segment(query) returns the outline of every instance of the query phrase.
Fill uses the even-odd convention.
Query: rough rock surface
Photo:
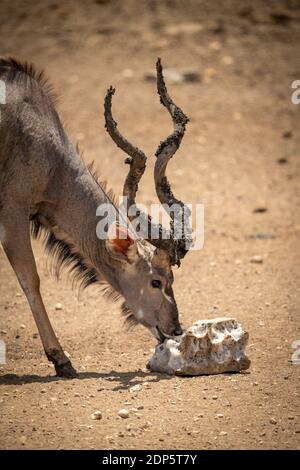
[[[153,371],[170,374],[183,375],[194,375],[217,374],[227,372],[238,372],[249,368],[250,362],[245,353],[245,349],[248,339],[248,333],[243,330],[241,326],[235,319],[226,317],[206,320],[199,320],[186,330],[182,336],[175,339],[167,339],[161,344],[157,345],[154,355],[148,362],[147,367]]]

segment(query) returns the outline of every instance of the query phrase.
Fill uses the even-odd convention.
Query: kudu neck
[[[93,267],[100,274],[99,279],[104,278],[115,290],[120,291],[119,287],[118,278],[119,263],[112,258],[106,248],[105,240],[98,238],[96,230],[99,219],[96,214],[98,207],[102,204],[111,202],[106,193],[99,184],[77,154],[71,154],[66,157],[66,163],[63,173],[63,190],[60,191],[61,197],[55,210],[54,219],[59,228],[65,234],[69,242],[73,244],[83,260]]]

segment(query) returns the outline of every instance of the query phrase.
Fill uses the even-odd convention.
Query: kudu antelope
[[[134,239],[121,225],[117,226],[117,237],[101,240],[96,237],[96,210],[100,204],[111,201],[111,197],[90,167],[86,166],[67,136],[56,111],[53,93],[43,74],[36,72],[33,66],[10,59],[0,59],[0,78],[6,85],[6,106],[2,107],[0,129],[0,237],[4,250],[30,305],[48,359],[53,362],[58,376],[73,377],[77,374],[64,352],[50,324],[40,292],[40,282],[31,245],[30,234],[36,237],[44,231],[45,246],[54,257],[58,268],[67,265],[72,273],[85,287],[93,283],[106,283],[112,293],[125,298],[121,309],[129,323],[141,323],[150,330],[159,341],[182,332],[178,317],[178,312],[172,288],[173,276],[171,268],[186,254],[191,237],[190,227],[186,227],[182,238],[174,238],[174,223],[183,216],[184,204],[175,199],[165,174],[167,163],[179,147],[188,119],[174,103],[168,94],[163,78],[161,62],[157,60],[157,86],[161,102],[168,110],[173,120],[174,132],[160,144],[157,151],[154,176],[157,195],[160,202],[171,207],[175,202],[178,209],[171,212],[171,227],[167,238],[162,236],[167,230],[159,225],[159,239],[152,240],[148,237]],[[118,130],[111,111],[114,88],[109,88],[105,100],[105,126],[114,142],[129,155],[125,162],[129,164],[129,172],[125,181],[123,193],[128,199],[128,207],[134,205],[139,182],[145,170],[146,160],[145,154],[126,140]],[[151,216],[143,214],[151,228]]]

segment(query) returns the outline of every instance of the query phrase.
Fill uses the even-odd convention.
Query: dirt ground
[[[58,282],[49,273],[41,244],[35,241],[34,248],[41,278],[42,294],[56,332],[80,374],[78,379],[66,380],[56,378],[44,355],[30,309],[4,253],[0,250],[0,337],[7,345],[7,363],[0,366],[0,448],[5,449],[82,449],[185,449],[257,449],[300,448],[300,366],[292,363],[293,342],[300,340],[299,296],[299,187],[299,107],[291,102],[291,83],[300,77],[299,47],[300,41],[300,2],[291,0],[273,2],[243,1],[151,0],[46,1],[40,2],[2,0],[0,6],[0,34],[1,54],[9,54],[31,61],[45,70],[61,98],[58,108],[72,141],[78,141],[88,161],[95,160],[96,166],[118,195],[121,191],[127,168],[123,163],[124,159],[103,129],[103,101],[106,89],[111,84],[118,88],[113,110],[123,133],[149,155],[148,170],[140,187],[139,201],[148,204],[156,201],[152,173],[155,148],[172,128],[169,117],[159,103],[154,82],[144,80],[144,73],[153,70],[157,56],[161,56],[165,67],[197,69],[202,79],[194,83],[169,84],[169,92],[191,119],[181,149],[170,164],[168,173],[175,193],[186,202],[205,204],[205,241],[203,250],[189,253],[175,274],[175,291],[183,325],[188,326],[198,319],[233,315],[250,334],[248,353],[252,363],[248,372],[238,374],[182,378],[150,373],[144,368],[156,342],[142,326],[128,332],[123,328],[118,305],[106,302],[96,286],[78,294],[65,274]],[[103,419],[95,422],[90,415],[96,410],[102,411]],[[123,419],[117,415],[121,408],[129,409],[129,418]],[[56,310],[56,303],[62,303],[62,310]],[[250,262],[256,255],[261,263]]]

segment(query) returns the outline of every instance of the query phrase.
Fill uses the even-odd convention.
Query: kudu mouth
[[[172,339],[177,338],[175,337],[179,335],[171,335],[167,334],[160,329],[158,325],[155,327],[150,329],[152,333],[158,341],[159,343],[163,343],[166,339]],[[183,331],[183,329],[181,332],[182,335]],[[181,336],[180,334],[179,336]]]

